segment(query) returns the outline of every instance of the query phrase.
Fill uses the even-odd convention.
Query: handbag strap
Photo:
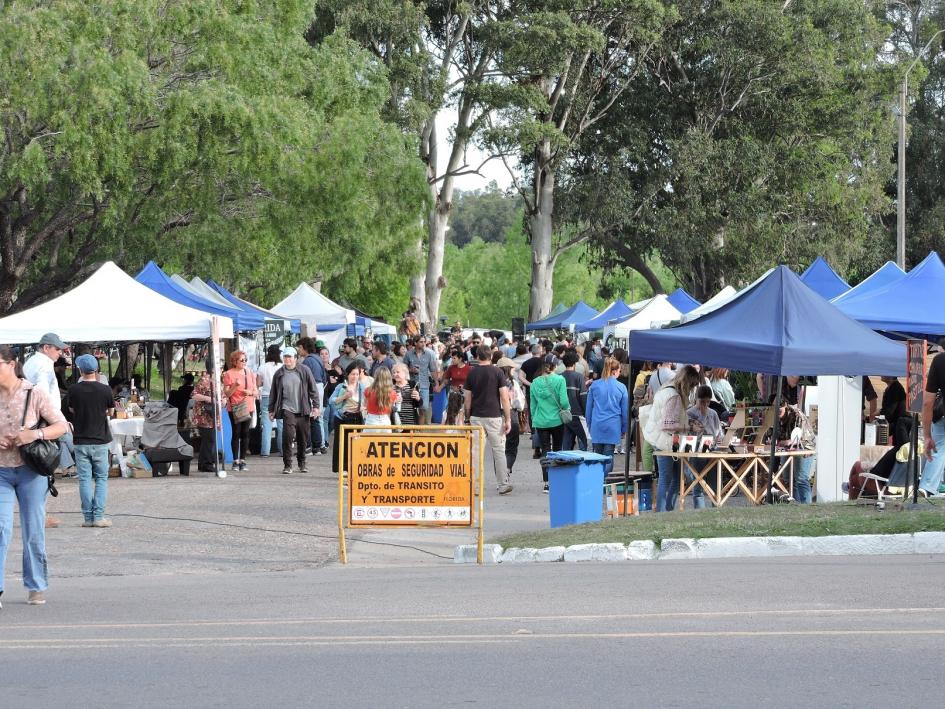
[[[564,409],[558,402],[557,397],[551,396],[554,402],[559,411],[559,413],[564,411]],[[546,380],[543,382],[543,386],[545,389],[547,395],[548,392],[548,387],[546,379],[548,375],[543,375],[542,379]]]
[[[25,427],[25,422],[29,406],[32,390],[31,386],[27,391],[24,408],[21,421],[21,428]]]

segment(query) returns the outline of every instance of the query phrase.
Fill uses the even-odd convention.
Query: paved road
[[[0,674],[4,709],[41,706],[229,707],[541,707],[663,706],[672,707],[937,707],[943,703],[942,655],[945,650],[945,557],[892,557],[507,566],[338,567],[263,573],[59,578],[46,607],[26,607],[21,590],[9,588],[0,617]]]

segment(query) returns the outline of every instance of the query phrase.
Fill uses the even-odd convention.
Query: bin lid
[[[611,460],[611,457],[587,451],[574,450],[572,451],[554,451],[546,454],[542,462],[548,465],[571,465],[589,462],[606,462]]]

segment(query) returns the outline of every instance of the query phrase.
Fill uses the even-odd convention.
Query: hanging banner
[[[907,371],[906,404],[908,413],[921,413],[924,399],[925,379],[927,369],[926,362],[926,344],[924,340],[910,339],[907,342]]]
[[[418,433],[389,434],[385,433],[358,432],[350,434],[349,496],[349,522],[350,526],[414,525],[471,526],[473,522],[473,474],[471,432],[436,435]]]

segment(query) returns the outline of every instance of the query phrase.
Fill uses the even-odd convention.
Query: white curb
[[[581,544],[568,547],[558,546],[542,548],[510,548],[506,550],[495,544],[484,545],[484,563],[493,564],[499,563],[572,562],[599,561],[704,559],[802,556],[930,554],[945,554],[945,532],[919,532],[914,534],[844,535],[817,537],[777,536],[771,537],[744,537],[696,539],[686,538],[664,539],[658,549],[652,541],[634,541],[627,545],[616,543]],[[476,563],[476,545],[459,545],[454,550],[454,563]]]

